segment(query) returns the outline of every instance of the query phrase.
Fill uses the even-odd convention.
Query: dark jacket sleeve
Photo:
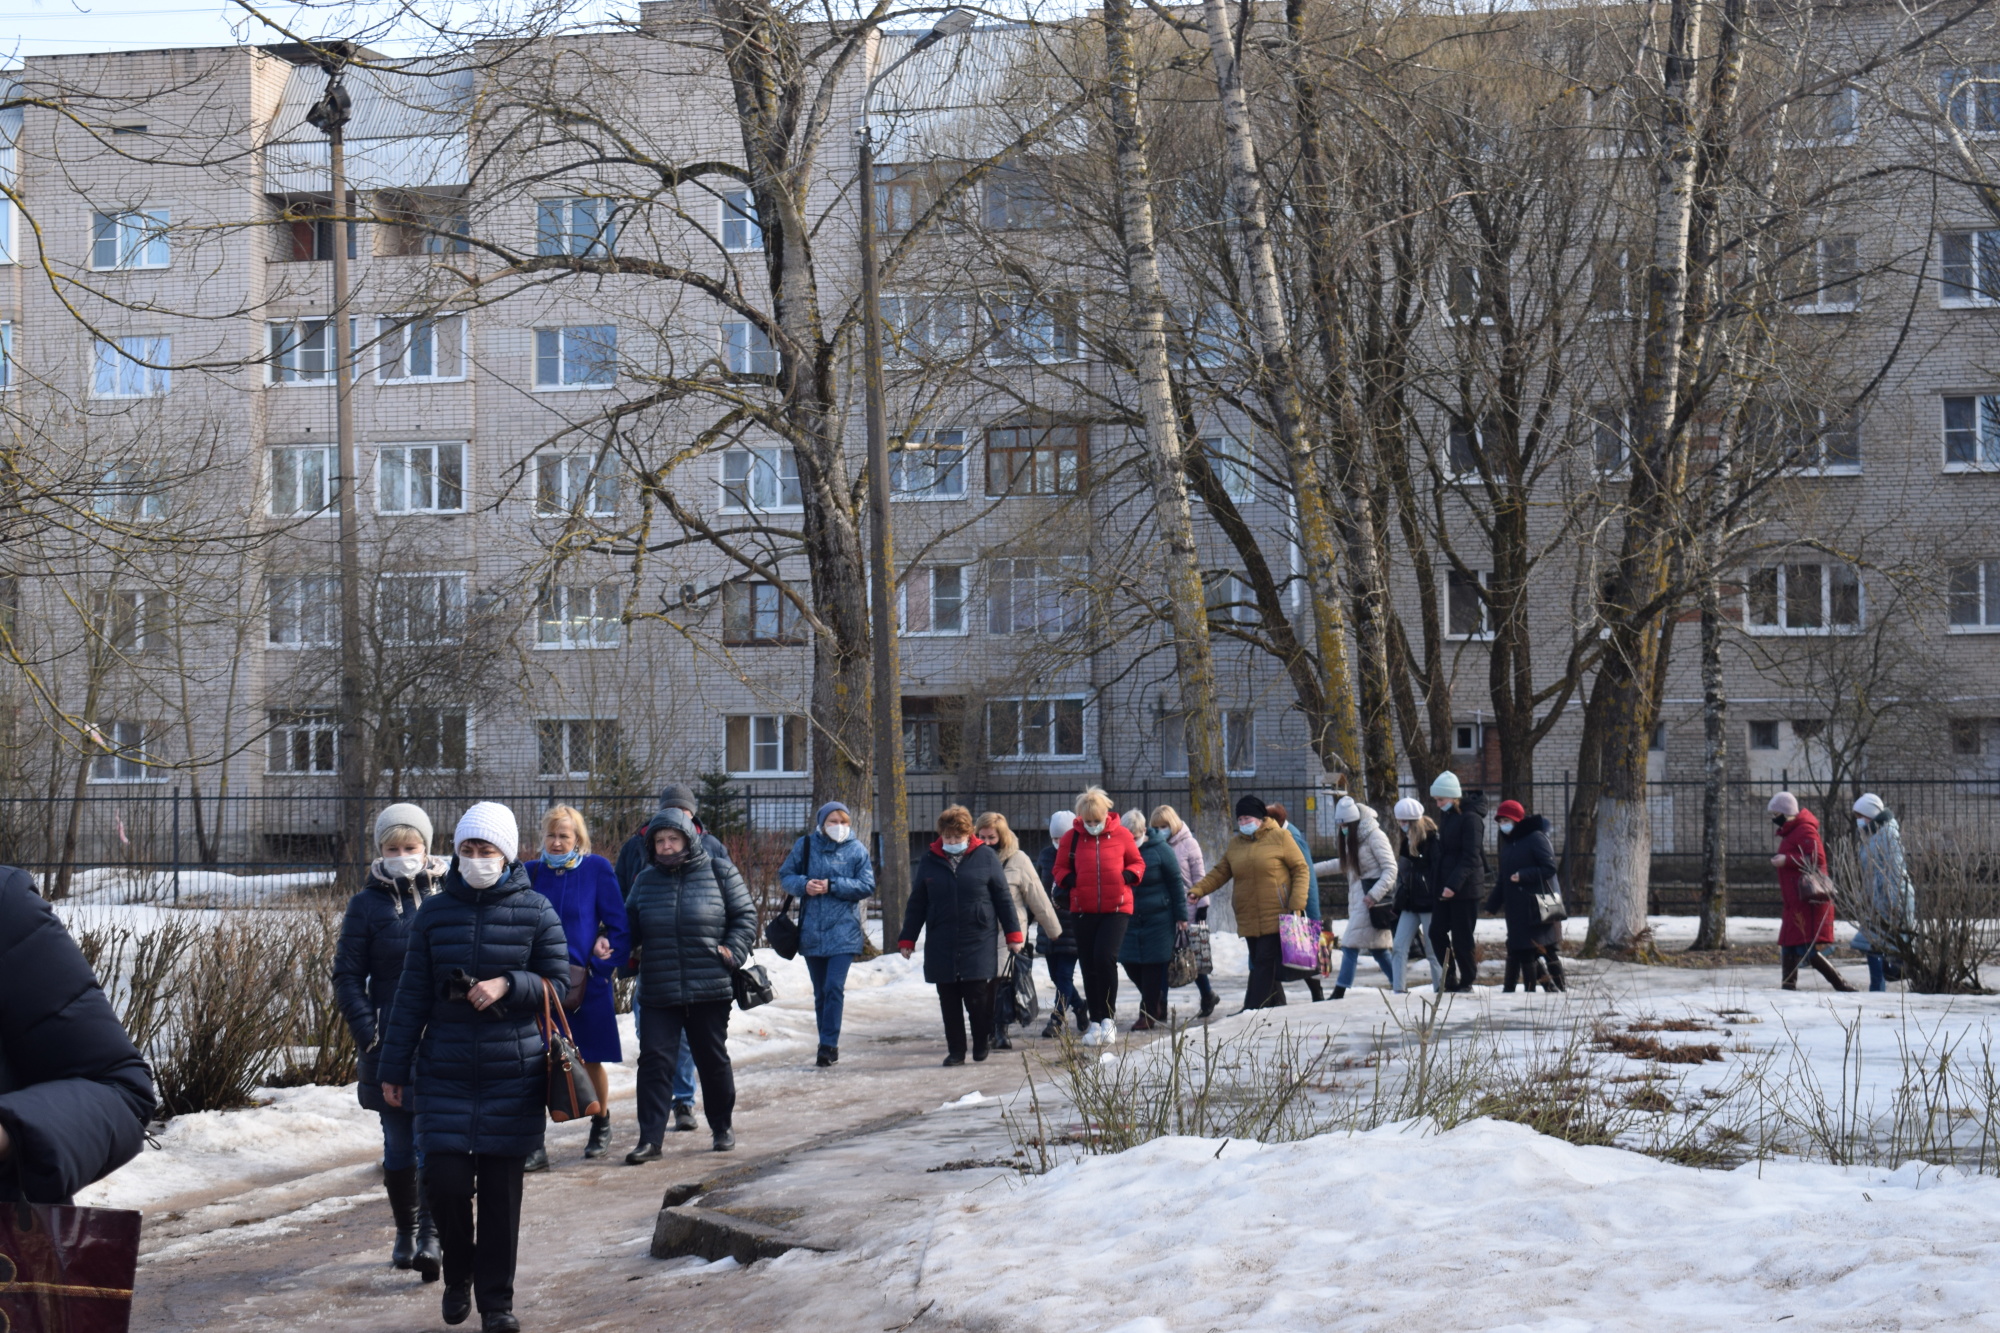
[[[376,1013],[367,993],[372,929],[366,909],[365,890],[350,900],[344,915],[333,967],[333,983],[337,1002],[358,1046],[364,1050],[372,1046],[378,1037]]]
[[[740,967],[749,962],[755,945],[756,929],[756,913],[745,880],[733,863],[725,860],[712,865],[724,902],[726,921],[722,944],[728,948],[736,966]]]
[[[1531,859],[1518,868],[1522,888],[1538,891],[1540,885],[1557,876],[1558,869],[1551,839],[1545,831],[1538,829],[1529,835],[1527,851]]]
[[[595,941],[591,941],[585,951],[592,959],[592,966],[601,970],[613,969],[626,963],[630,949],[630,934],[622,890],[614,874],[610,879],[599,879],[596,903],[596,913],[612,951],[610,959],[596,960],[593,952]]]
[[[1443,851],[1440,889],[1450,888],[1455,895],[1469,889],[1477,878],[1482,849],[1480,845],[1481,829],[1478,821],[1460,810],[1451,842]]]
[[[406,1087],[411,1081],[416,1048],[428,1024],[434,1000],[431,957],[426,908],[440,899],[431,899],[420,908],[409,933],[403,968],[383,1036],[378,1068],[381,1083]]]
[[[517,1016],[539,1015],[543,1001],[543,980],[553,985],[552,1003],[559,1003],[568,995],[570,959],[567,939],[559,915],[553,906],[544,899],[529,958],[529,968],[509,973],[509,989],[502,1002],[510,1013]]]
[[[136,1156],[156,1100],[150,1071],[123,1028],[77,945],[33,887],[26,873],[12,868],[0,875],[0,1002],[0,1122],[13,1145],[7,1162],[0,1166],[0,1197],[58,1204]]]
[[[899,946],[914,946],[926,921],[928,910],[928,881],[920,862],[912,871],[912,885],[902,924],[898,936]]]
[[[646,867],[645,837],[643,831],[627,839],[621,847],[615,863],[614,872],[622,895],[628,898],[639,875]]]
[[[1191,920],[1186,883],[1181,872],[1179,857],[1169,848],[1169,854],[1164,860],[1162,866],[1162,878],[1168,894],[1173,920],[1179,923],[1185,923]]]

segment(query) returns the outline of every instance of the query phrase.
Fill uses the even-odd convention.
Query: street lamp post
[[[900,667],[894,609],[895,583],[880,307],[880,278],[875,246],[876,214],[872,129],[868,112],[876,86],[905,62],[937,42],[970,28],[977,18],[973,10],[953,9],[944,14],[906,53],[871,78],[864,89],[857,131],[863,338],[863,365],[870,488],[870,523],[873,761],[876,783],[876,836],[884,948],[888,947],[901,920],[910,887],[907,851],[908,807],[900,705]]]

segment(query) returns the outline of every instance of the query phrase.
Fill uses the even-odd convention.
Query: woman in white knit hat
[[[464,1322],[476,1301],[484,1333],[519,1333],[512,1309],[524,1161],[545,1143],[546,1054],[539,1023],[546,989],[559,1004],[569,985],[569,954],[559,916],[546,898],[534,891],[518,856],[518,827],[511,809],[485,801],[466,810],[454,833],[456,853],[439,892],[418,908],[382,1047],[378,1075],[388,1104],[415,1110],[417,1147],[424,1153],[425,1183],[442,1243],[443,1317],[447,1325]]]
[[[1423,803],[1412,796],[1400,799],[1392,812],[1401,832],[1395,900],[1399,913],[1391,948],[1395,993],[1406,993],[1410,945],[1413,939],[1420,940],[1430,967],[1430,977],[1434,992],[1441,992],[1445,982],[1445,970],[1432,940],[1431,927],[1436,904],[1440,845],[1436,825],[1425,813]]]
[[[382,1126],[384,1178],[396,1229],[391,1265],[398,1269],[417,1271],[426,1283],[438,1280],[441,1260],[434,1224],[420,1185],[421,1156],[416,1149],[414,1115],[406,1108],[392,1107],[383,1097],[378,1074],[379,1041],[404,963],[410,929],[421,902],[440,888],[449,862],[429,854],[433,826],[426,812],[412,803],[385,806],[373,823],[377,855],[370,865],[363,888],[352,897],[345,912],[333,970],[335,995],[358,1047],[358,1100],[377,1113]]]

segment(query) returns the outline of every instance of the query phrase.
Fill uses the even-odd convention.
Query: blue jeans
[[[1336,987],[1344,989],[1353,985],[1359,957],[1363,950],[1356,948],[1343,948],[1341,962],[1334,983]],[[1392,965],[1390,950],[1378,949],[1366,950],[1394,985],[1396,980],[1396,970]]]
[[[1871,952],[1863,954],[1868,967],[1869,979],[1868,990],[1872,992],[1883,992],[1887,991],[1886,964],[1885,954]]]
[[[414,1113],[404,1109],[386,1109],[377,1112],[381,1125],[384,1145],[383,1158],[384,1169],[392,1171],[404,1170],[422,1165],[422,1155],[415,1146],[414,1133]]]
[[[818,1041],[821,1046],[838,1048],[844,1005],[844,986],[853,958],[851,954],[816,957],[810,955],[805,959],[813,987],[818,1030]]]
[[[1085,1013],[1085,1002],[1075,987],[1074,978],[1077,962],[1076,956],[1066,954],[1061,956],[1047,955],[1046,960],[1052,982],[1058,994],[1057,1008],[1079,1017]]]
[[[1443,967],[1431,938],[1432,913],[1428,912],[1403,911],[1399,915],[1391,951],[1393,968],[1393,988],[1396,993],[1405,993],[1409,950],[1413,933],[1421,942],[1430,967],[1431,982],[1435,990],[1441,990],[1443,985]]]

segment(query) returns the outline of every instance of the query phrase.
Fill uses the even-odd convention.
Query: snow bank
[[[294,903],[301,893],[329,888],[333,878],[325,870],[255,875],[235,875],[215,870],[183,868],[177,876],[169,872],[138,872],[115,868],[82,869],[74,875],[68,901],[84,905],[149,903],[211,907],[251,907],[269,903]]]
[[[902,1256],[927,1238],[918,1293],[950,1316],[1005,1316],[1006,1327],[1145,1330],[1377,1330],[1388,1327],[1557,1333],[1730,1329],[1797,1317],[1802,1328],[2000,1329],[2000,1290],[1989,1277],[2000,1257],[2000,1180],[1914,1165],[1890,1172],[1783,1163],[1719,1173],[1678,1167],[1622,1150],[1578,1147],[1509,1123],[1481,1120],[1437,1136],[1408,1125],[1279,1145],[1173,1138],[1061,1167],[1002,1201],[988,1191],[964,1195],[884,1250]]]

